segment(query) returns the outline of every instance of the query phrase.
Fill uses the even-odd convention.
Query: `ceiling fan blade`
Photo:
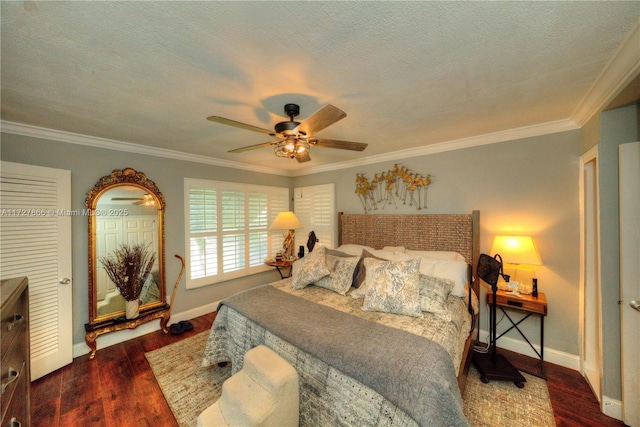
[[[295,157],[299,164],[300,163],[306,162],[311,160],[310,155],[308,151],[305,151],[305,152],[298,154]]]
[[[296,131],[303,133],[309,136],[335,123],[345,117],[346,117],[346,113],[335,106],[330,105],[326,105],[307,119],[297,126]]]
[[[138,197],[137,197],[112,197],[111,200],[114,201],[141,201],[145,199]]]
[[[363,151],[368,145],[367,143],[363,143],[357,142],[336,140],[332,139],[318,138],[314,138],[309,140],[310,143],[314,145],[319,147],[341,149],[356,151]]]
[[[217,116],[211,116],[206,118],[207,120],[239,128],[247,130],[275,136],[275,131],[258,127],[244,123],[225,118]]]
[[[252,150],[261,148],[276,144],[281,141],[269,141],[271,142],[267,142],[243,147],[228,151],[230,153],[239,153]]]

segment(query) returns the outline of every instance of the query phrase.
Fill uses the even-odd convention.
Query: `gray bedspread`
[[[376,391],[411,416],[419,425],[464,426],[469,425],[462,411],[462,402],[453,364],[447,352],[438,344],[425,338],[397,329],[374,323],[289,294],[267,285],[237,294],[220,303],[233,309],[275,335]]]

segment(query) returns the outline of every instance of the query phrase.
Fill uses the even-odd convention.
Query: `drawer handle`
[[[21,427],[22,425],[22,423],[18,421],[15,417],[10,418],[9,427]]]
[[[18,325],[23,319],[23,316],[19,314],[14,314],[11,319],[9,323],[8,322],[7,330],[10,331],[12,330],[14,326]]]
[[[6,388],[19,377],[19,372],[12,368],[9,368],[6,375],[6,381],[2,381],[1,391],[0,395],[4,393]]]

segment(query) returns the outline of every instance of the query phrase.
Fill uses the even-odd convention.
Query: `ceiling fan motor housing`
[[[293,130],[297,128],[298,127],[300,123],[295,121],[289,121],[285,122],[276,123],[275,128],[276,133],[278,133],[286,135],[294,135]]]

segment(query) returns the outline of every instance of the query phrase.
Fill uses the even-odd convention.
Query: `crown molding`
[[[6,121],[0,121],[0,128],[2,132],[7,133],[68,143],[99,148],[173,159],[251,171],[275,175],[292,176],[291,172],[278,169],[250,165],[243,163],[218,159],[206,156],[191,154],[178,151],[160,148],[80,134]]]
[[[578,129],[578,125],[568,118],[556,121],[448,141],[377,155],[369,156],[354,160],[290,171],[262,167],[236,162],[160,148],[62,131],[45,128],[13,122],[0,121],[2,132],[81,145],[126,152],[193,162],[283,176],[302,176],[383,162],[403,159],[513,140]]]
[[[293,176],[300,176],[333,171],[347,168],[415,157],[450,151],[497,143],[555,133],[578,129],[581,127],[568,118],[556,121],[528,126],[448,141],[378,155],[370,156],[355,160],[337,163],[294,171]]]
[[[627,36],[614,55],[605,67],[593,85],[571,115],[571,119],[582,128],[591,118],[603,111],[606,107],[640,72],[640,21],[639,19],[634,28]]]

